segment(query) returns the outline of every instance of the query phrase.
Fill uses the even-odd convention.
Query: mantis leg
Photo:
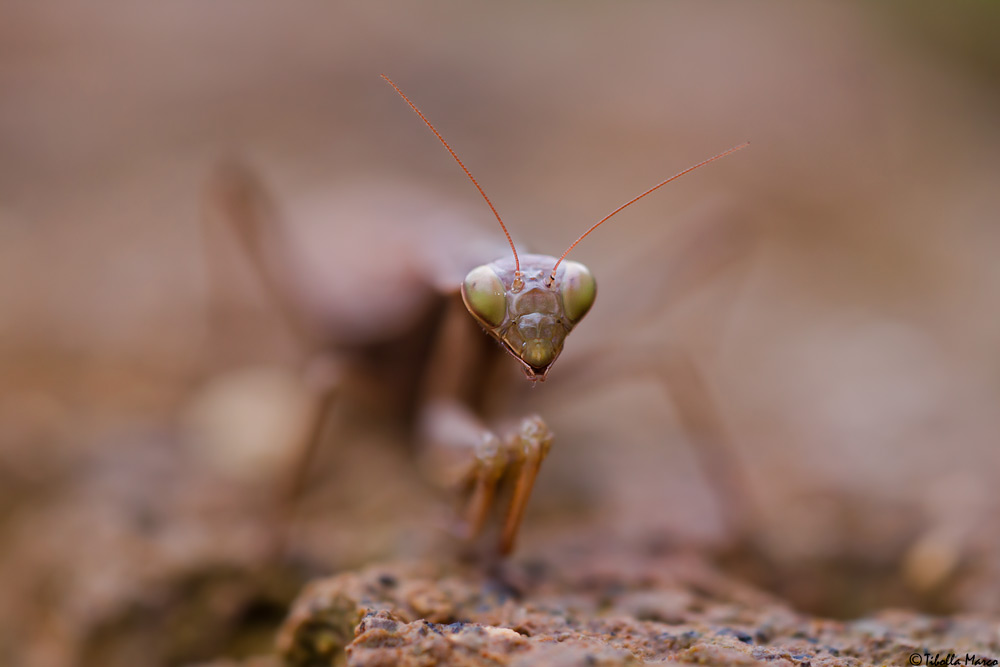
[[[456,298],[446,313],[435,352],[432,356],[431,373],[425,391],[426,400],[421,421],[421,435],[425,448],[424,462],[429,477],[441,486],[454,488],[463,493],[464,505],[459,511],[462,523],[459,533],[464,539],[473,540],[481,535],[496,505],[501,484],[511,480],[513,487],[510,503],[505,513],[498,551],[504,556],[512,551],[538,471],[551,446],[552,434],[539,416],[525,418],[510,434],[500,437],[486,426],[481,412],[488,399],[486,390],[499,381],[491,377],[490,366],[495,359],[503,360],[503,352],[486,336],[469,316],[460,300]]]
[[[458,532],[463,539],[474,540],[480,536],[496,504],[500,483],[509,480],[514,484],[510,502],[505,512],[498,550],[501,555],[508,555],[513,549],[538,472],[551,447],[554,436],[542,419],[536,415],[526,418],[507,437],[500,439],[469,410],[456,402],[440,401],[428,407],[424,417],[424,432],[432,458],[424,461],[431,467],[430,475],[446,486],[464,491],[464,507],[460,512],[462,524]]]
[[[294,448],[290,464],[286,470],[279,471],[270,536],[269,553],[276,557],[284,557],[287,553],[290,540],[290,528],[301,498],[304,494],[309,473],[317,457],[327,419],[339,395],[342,384],[342,378],[333,360],[326,357],[320,357],[311,362],[305,373],[305,378],[314,400],[302,436],[298,442],[290,443]]]
[[[477,418],[468,408],[457,402],[439,399],[424,408],[421,430],[424,443],[423,461],[428,476],[440,486],[465,495],[464,509],[459,512],[461,524],[456,531],[462,539],[471,540],[480,535],[494,505],[498,485],[508,467],[509,457],[504,443]]]
[[[202,220],[207,240],[211,226],[222,223],[235,238],[243,254],[251,265],[261,288],[307,355],[311,356],[317,343],[317,337],[292,280],[287,240],[277,206],[267,189],[254,171],[240,162],[230,161],[219,165],[207,184],[203,204]]]
[[[513,550],[519,528],[539,470],[551,447],[554,436],[539,416],[533,416],[525,419],[518,430],[511,436],[510,449],[518,458],[518,468],[512,499],[506,515],[500,541],[500,554],[507,555]]]
[[[740,464],[738,453],[726,428],[707,379],[690,355],[678,350],[665,352],[657,369],[663,390],[676,407],[682,427],[691,440],[694,457],[717,501],[722,520],[728,534],[740,540],[760,524],[750,484]]]
[[[210,251],[213,228],[218,226],[236,239],[237,246],[250,265],[261,289],[294,337],[302,360],[302,380],[309,390],[311,402],[306,423],[302,424],[301,435],[295,442],[284,443],[291,451],[288,467],[277,471],[274,481],[274,497],[268,519],[268,553],[278,558],[286,552],[289,539],[289,526],[305,487],[307,475],[315,460],[327,416],[335,402],[343,381],[342,369],[333,354],[324,352],[305,307],[294,287],[287,255],[287,241],[275,203],[259,177],[247,166],[237,162],[228,162],[219,166],[208,182],[203,202],[202,224]],[[210,252],[210,258],[215,260],[215,253]]]

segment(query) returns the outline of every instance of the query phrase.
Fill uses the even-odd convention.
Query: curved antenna
[[[569,253],[586,237],[598,227],[612,217],[627,207],[663,186],[696,169],[744,148],[748,146],[750,142],[745,142],[690,167],[661,182],[617,208],[588,229],[575,241],[569,247],[559,258],[556,262],[549,277],[549,281],[554,280],[558,266]]]
[[[379,75],[394,89],[429,128],[463,170],[482,196],[497,219],[508,241],[515,259],[515,279],[519,281],[521,274],[518,256],[510,234],[494,206],[478,182],[447,142],[433,125],[416,106],[401,90],[395,83],[384,74]]]

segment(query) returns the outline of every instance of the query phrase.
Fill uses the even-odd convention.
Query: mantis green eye
[[[466,306],[471,313],[481,320],[495,327],[503,323],[506,316],[506,298],[504,286],[495,272],[488,266],[484,265],[476,268],[469,272],[462,286],[462,295]]]
[[[593,304],[596,297],[596,282],[591,272],[583,265],[576,262],[569,261],[564,263],[564,269],[561,287],[565,315],[571,322],[576,323],[584,317]]]

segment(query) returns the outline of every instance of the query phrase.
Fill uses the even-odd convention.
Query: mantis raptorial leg
[[[540,416],[529,416],[507,432],[496,432],[483,421],[485,379],[501,348],[516,360],[529,382],[543,382],[562,351],[567,336],[589,312],[596,298],[596,281],[588,268],[565,257],[588,235],[620,211],[677,178],[747,146],[739,145],[682,171],[633,198],[590,227],[559,256],[518,255],[514,242],[493,204],[451,147],[402,91],[386,78],[441,142],[477,188],[495,216],[510,246],[512,255],[472,268],[461,283],[442,296],[435,314],[437,342],[427,346],[419,364],[421,378],[413,400],[419,400],[417,439],[424,444],[432,474],[446,484],[464,489],[463,535],[474,540],[483,530],[498,496],[498,485],[509,479],[513,488],[502,524],[498,549],[503,555],[512,551],[539,470],[551,446],[554,437]],[[298,453],[280,488],[276,524],[287,523],[299,495],[319,441],[324,419],[343,385],[340,360],[344,347],[335,345],[318,330],[288,273],[286,249],[269,247],[268,242],[281,244],[282,226],[275,207],[262,184],[247,168],[231,165],[220,172],[208,200],[235,231],[264,288],[301,345],[304,368],[312,369],[315,403],[304,440],[296,445]],[[279,527],[276,542],[283,547],[286,529]]]

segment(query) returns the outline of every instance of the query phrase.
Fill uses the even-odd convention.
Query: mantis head
[[[532,381],[544,381],[546,374],[561,352],[566,337],[591,308],[596,297],[596,282],[591,272],[581,263],[563,260],[583,239],[611,217],[640,199],[681,176],[748,146],[748,141],[687,168],[654,186],[620,206],[585,231],[558,259],[544,255],[526,255],[523,268],[510,234],[494,206],[472,174],[438,131],[406,95],[383,73],[382,78],[391,85],[435,135],[475,186],[495,216],[511,248],[512,258],[501,259],[475,268],[467,274],[461,288],[462,298],[471,315],[520,362],[527,377]]]
[[[527,377],[532,381],[544,380],[549,369],[562,351],[565,338],[590,309],[596,299],[596,282],[591,272],[582,264],[570,261],[564,262],[553,275],[549,269],[556,261],[554,257],[539,255],[525,255],[523,269],[515,262],[507,258],[474,268],[466,277],[461,288],[463,300],[468,310],[490,335],[500,342],[506,350],[520,362]]]

